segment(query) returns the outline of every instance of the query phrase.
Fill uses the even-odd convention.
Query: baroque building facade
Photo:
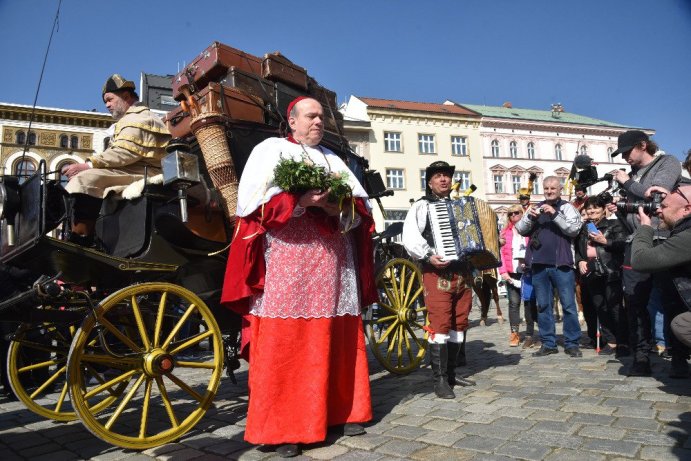
[[[574,187],[567,181],[576,155],[586,155],[591,158],[600,176],[620,168],[628,169],[628,165],[620,156],[612,158],[611,154],[617,147],[618,135],[630,129],[641,129],[651,136],[655,130],[631,127],[567,112],[561,104],[554,104],[550,110],[519,109],[506,102],[503,106],[474,105],[447,101],[444,103],[473,110],[481,115],[480,131],[485,188],[484,198],[495,210],[503,221],[507,208],[517,202],[518,189],[527,187],[530,172],[538,175],[533,187],[532,201],[537,202],[544,199],[542,192],[542,180],[548,176],[558,176],[564,187],[561,196],[569,201]],[[588,195],[597,194],[609,186],[605,180],[588,188]]]
[[[22,176],[29,176],[38,170],[41,162],[45,162],[45,167],[50,177],[64,181],[59,172],[64,165],[83,161],[88,157],[103,150],[107,130],[113,121],[110,114],[82,111],[30,106],[6,103],[0,103],[0,174],[12,174]]]

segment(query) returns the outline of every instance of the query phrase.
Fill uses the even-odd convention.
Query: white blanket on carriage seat
[[[163,174],[159,174],[154,176],[140,179],[126,186],[114,186],[106,188],[104,196],[107,196],[110,192],[114,192],[115,194],[123,199],[130,200],[141,196],[144,188],[145,184],[163,184]]]

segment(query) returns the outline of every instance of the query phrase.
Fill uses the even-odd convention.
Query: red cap
[[[310,98],[307,96],[299,96],[290,102],[287,108],[286,117],[288,120],[290,117],[290,113],[295,105],[296,104],[302,100]]]

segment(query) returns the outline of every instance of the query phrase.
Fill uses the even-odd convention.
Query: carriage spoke
[[[180,361],[176,361],[176,367],[194,368],[207,369],[214,369],[216,366],[214,362],[200,362]]]
[[[164,291],[162,294],[158,309],[154,332],[154,347],[160,347],[160,338],[163,319],[167,300],[167,296],[168,292]]]
[[[65,360],[49,360],[46,361],[25,366],[17,369],[17,373],[23,373],[41,368],[49,367],[53,365],[57,365]]]
[[[171,373],[165,375],[179,387],[186,392],[196,400],[201,403],[203,400],[203,396],[202,396],[183,381],[179,378]]]
[[[150,378],[146,378],[145,392],[142,405],[142,413],[140,421],[140,425],[139,438],[143,438],[146,436],[146,432],[148,420],[149,407],[150,403],[153,380]]]
[[[171,404],[166,390],[165,385],[161,377],[156,377],[155,379],[163,402],[169,419],[173,428],[177,428],[179,425],[179,423]]]
[[[59,377],[62,372],[63,374],[66,367],[65,365],[58,370],[51,376],[40,386],[33,392],[30,396],[33,401],[38,396],[52,384]]]
[[[391,355],[393,352],[396,343],[398,339],[398,336],[399,332],[398,328],[395,328],[393,338],[390,339],[389,344],[387,348],[387,359],[390,363],[391,359]],[[394,326],[398,326],[396,325],[391,325]]]
[[[208,331],[199,334],[188,339],[184,342],[175,346],[174,348],[167,352],[174,355],[182,351],[199,343],[208,337],[213,335],[213,331]]]
[[[56,404],[54,408],[55,413],[60,412],[60,411],[67,395],[68,389],[68,383],[66,380],[63,384],[62,389]]]
[[[130,390],[118,406],[104,426],[108,431],[117,420],[136,393],[143,382],[146,376],[144,373],[135,382]]]
[[[166,339],[161,345],[165,350],[168,347],[184,324],[188,318],[197,307],[192,303],[178,321]]]
[[[393,331],[394,331],[398,321],[395,321],[383,332],[378,340],[377,339],[377,344],[380,344],[384,342],[391,333]]]
[[[401,366],[402,364],[403,353],[404,339],[405,338],[404,329],[403,325],[399,324],[399,329],[398,327],[399,332],[397,344],[397,357],[398,365]]]
[[[379,307],[384,309],[395,315],[397,315],[398,312],[394,307],[387,303],[380,300],[377,304],[378,304]]]
[[[405,296],[406,294],[406,288],[405,290],[406,283],[407,269],[404,265],[400,270],[399,275],[399,298],[401,301],[402,306],[400,307],[405,307],[403,305],[406,298]]]
[[[396,312],[396,308],[395,306],[400,304],[400,302],[397,297],[397,293],[396,293],[385,283],[383,288],[384,288],[386,299],[388,299],[391,303],[392,304],[391,309],[395,310]]]
[[[135,320],[144,349],[148,351],[151,347],[151,345],[142,317],[140,308],[135,295],[131,295],[131,305]]]
[[[423,344],[409,325],[406,325],[406,329],[407,329],[411,337],[420,348],[424,348],[424,346]]]
[[[392,321],[397,318],[397,315],[390,315],[392,316],[381,317],[375,321],[371,322],[375,324],[387,323]]]
[[[123,383],[128,380],[138,372],[137,370],[131,370],[123,374],[103,383],[95,388],[84,394],[84,400],[87,400],[95,396],[104,391],[107,391],[112,393],[111,388],[116,384]]]
[[[126,336],[115,326],[108,320],[104,316],[98,317],[98,322],[108,330],[108,331],[115,336],[126,345],[133,351],[139,352],[143,352],[142,348],[134,343],[130,338]]]

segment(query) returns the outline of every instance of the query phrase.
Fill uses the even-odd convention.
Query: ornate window
[[[499,174],[495,173],[493,176],[495,192],[498,193],[503,193],[504,189],[503,174]]]
[[[67,135],[64,134],[60,136],[60,147],[63,148],[68,148],[69,146],[69,139]]]
[[[529,142],[527,145],[527,154],[529,159],[535,159],[535,149],[534,144],[533,142]]]
[[[436,154],[436,148],[435,135],[429,134],[418,134],[419,153],[424,154]]]
[[[555,147],[555,156],[556,160],[563,160],[562,155],[562,148],[561,144],[556,144]]]
[[[614,150],[613,147],[608,147],[607,150],[607,156],[608,162],[613,162],[613,159],[612,154]]]
[[[34,132],[30,132],[28,136],[28,145],[36,145],[36,135]]]
[[[515,141],[511,141],[509,145],[510,157],[513,158],[518,158],[518,153],[517,144]]]
[[[78,149],[79,147],[78,136],[74,135],[73,134],[70,138],[70,148],[73,149]]]
[[[385,152],[402,152],[401,133],[395,132],[385,132],[384,136]]]
[[[22,131],[18,131],[16,134],[16,144],[22,145],[25,144],[26,140],[26,134]]]
[[[521,175],[513,174],[512,173],[511,177],[513,189],[513,193],[518,193],[518,192],[521,187],[521,179],[522,179]]]
[[[386,169],[387,184],[387,188],[392,189],[405,189],[404,173],[404,169]]]
[[[26,178],[32,175],[36,172],[37,166],[34,160],[25,157],[24,159],[20,159],[15,162],[13,169],[13,174],[19,176],[19,182],[22,183],[26,180]]]
[[[586,145],[582,145],[581,147],[580,145],[579,153],[582,155],[587,155],[588,151],[587,147]]]
[[[462,136],[451,136],[452,156],[468,156],[467,147],[467,138]]]
[[[496,157],[495,158],[500,156],[499,144],[498,140],[492,140],[491,145],[491,153],[492,157]]]

